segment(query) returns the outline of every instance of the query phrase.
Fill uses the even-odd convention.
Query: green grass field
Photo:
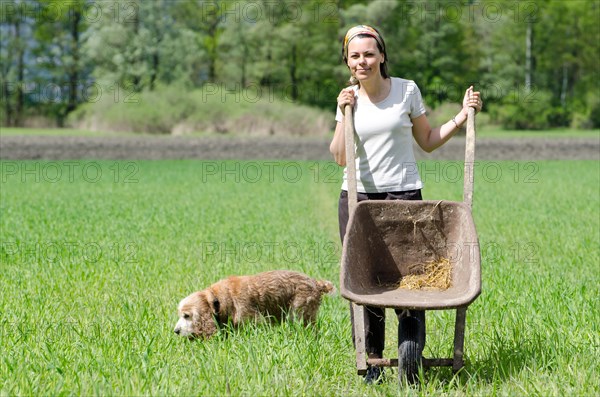
[[[388,381],[379,386],[366,386],[356,374],[347,302],[339,294],[324,298],[316,328],[305,328],[299,324],[253,325],[203,342],[180,339],[173,334],[178,300],[229,274],[243,274],[278,268],[296,269],[338,284],[340,247],[336,221],[340,170],[330,163],[293,162],[105,161],[1,161],[0,204],[0,395],[131,395],[356,396],[360,395],[593,396],[600,391],[600,343],[599,320],[600,165],[597,161],[482,162],[476,167],[474,213],[482,255],[482,294],[468,309],[465,346],[467,363],[463,371],[454,377],[447,367],[428,370],[421,385],[399,389],[395,370],[387,370]],[[420,164],[425,184],[425,199],[462,200],[461,163],[429,162]],[[426,357],[452,355],[453,311],[428,312]],[[385,357],[396,357],[396,322],[389,310]]]

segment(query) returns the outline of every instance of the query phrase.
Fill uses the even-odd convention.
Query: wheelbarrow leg
[[[367,363],[365,339],[366,338],[365,329],[365,310],[364,306],[351,303],[354,320],[354,332],[356,355],[356,361],[357,371],[359,375],[365,375],[367,371]]]
[[[452,369],[455,374],[464,366],[464,361],[463,357],[464,351],[464,341],[465,329],[466,313],[467,307],[461,307],[456,310],[455,330],[454,341],[454,353]]]

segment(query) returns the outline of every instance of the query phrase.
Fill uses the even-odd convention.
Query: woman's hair
[[[380,64],[380,72],[383,78],[388,78],[390,77],[387,66],[388,57],[386,51],[386,47],[383,38],[377,29],[367,25],[357,25],[357,26],[350,28],[345,35],[342,51],[343,60],[346,65],[348,64],[348,46],[350,41],[355,38],[371,38],[375,39],[378,49],[384,56],[384,62]],[[348,85],[354,85],[359,84],[358,80],[352,75],[348,81]]]

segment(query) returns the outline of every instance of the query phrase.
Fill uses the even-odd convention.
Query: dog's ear
[[[210,292],[208,293],[202,293],[199,297],[199,304],[197,308],[197,317],[194,325],[196,332],[197,336],[208,338],[217,332],[217,328],[214,320],[214,316],[212,312],[212,300],[213,296]]]
[[[213,314],[218,314],[220,309],[220,303],[218,299],[214,293],[209,288],[206,292],[206,296],[207,302],[212,311]]]

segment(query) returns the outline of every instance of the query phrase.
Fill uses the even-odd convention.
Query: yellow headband
[[[385,50],[383,42],[378,32],[373,28],[367,25],[357,25],[357,26],[350,28],[346,34],[344,40],[344,55],[347,57],[348,46],[350,41],[357,36],[363,34],[368,35],[374,38],[382,49]]]

